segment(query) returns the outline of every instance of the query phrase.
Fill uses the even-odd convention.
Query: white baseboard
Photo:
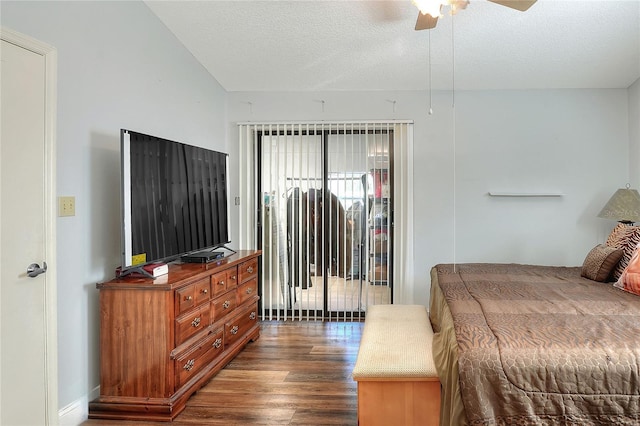
[[[59,410],[59,426],[78,426],[84,422],[88,417],[88,398],[84,397],[79,400],[77,400],[63,408]]]
[[[64,407],[59,410],[59,426],[78,426],[88,419],[88,401],[96,398],[99,394],[99,387],[96,387],[90,394],[79,399]]]

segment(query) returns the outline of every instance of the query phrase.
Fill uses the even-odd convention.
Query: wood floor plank
[[[358,351],[358,347],[340,347],[333,345],[314,345],[310,352],[311,354],[318,355],[344,355],[357,356]]]
[[[308,426],[313,425],[313,426],[328,425],[352,425],[358,423],[353,423],[351,410],[334,410],[330,411],[319,409],[300,409],[295,412],[289,424],[294,425]]]
[[[279,371],[257,370],[231,369],[224,368],[215,377],[221,381],[225,380],[232,381],[240,381],[263,382],[283,382],[289,374],[289,371]]]
[[[164,426],[223,425],[227,426],[244,425],[357,425],[357,383],[350,378],[357,355],[363,324],[358,322],[346,322],[266,321],[261,323],[261,335],[258,340],[250,344],[209,382],[189,399],[185,409],[172,423],[129,421],[99,420],[93,419],[85,421],[82,426]]]
[[[270,424],[277,425],[286,425],[291,424],[291,421],[296,411],[295,409],[280,409],[269,407],[264,408],[242,409],[234,409],[220,405],[207,407],[201,406],[189,407],[183,411],[173,423],[179,425],[214,425],[218,424],[227,425]]]
[[[261,394],[267,393],[276,394],[283,394],[290,395],[294,394],[311,395],[315,394],[334,395],[348,395],[357,390],[357,384],[325,383],[319,382],[315,383],[311,382],[295,382],[273,383],[256,383],[249,386],[245,382],[243,383],[236,381],[216,381],[215,385],[220,389],[211,390],[211,382],[199,391],[199,393],[206,393],[220,395],[232,393],[247,393],[249,389],[252,393]]]
[[[357,411],[357,395],[316,395],[273,395],[269,404],[278,407],[290,407],[298,409],[316,409],[321,406],[323,411],[346,410],[352,410]]]
[[[278,403],[274,401],[273,395],[269,394],[243,393],[221,393],[215,395],[219,400],[223,400],[225,407],[268,407],[272,406],[280,408],[292,408]],[[214,396],[213,392],[199,392],[191,396],[186,407],[207,406],[211,406]]]
[[[341,371],[339,370],[334,372],[293,372],[287,375],[285,381],[290,383],[291,382],[303,383],[308,382],[324,382],[332,384],[335,382],[345,381],[351,378],[351,371]]]

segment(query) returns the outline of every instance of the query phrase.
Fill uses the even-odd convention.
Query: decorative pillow
[[[628,292],[640,295],[640,250],[636,249],[627,267],[623,272],[618,280],[614,284],[614,286],[622,289]]]
[[[636,226],[619,223],[612,231],[606,242],[607,246],[623,250],[623,254],[619,262],[612,273],[612,280],[618,280],[624,270],[627,266],[634,252],[636,247],[640,242],[640,227]]]
[[[604,282],[608,279],[614,269],[618,264],[623,254],[623,250],[608,246],[604,244],[599,244],[588,253],[583,263],[581,275],[594,281]]]

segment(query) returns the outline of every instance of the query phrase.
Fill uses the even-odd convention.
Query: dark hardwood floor
[[[261,337],[255,342],[251,343],[207,384],[190,398],[185,409],[172,423],[102,420],[87,420],[82,426],[118,425],[123,426],[172,425],[176,426],[191,425],[357,425],[357,386],[350,376],[357,356],[363,323],[355,322],[261,322]]]

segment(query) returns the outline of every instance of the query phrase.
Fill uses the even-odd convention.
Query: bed
[[[434,359],[442,385],[441,425],[640,425],[640,296],[626,292],[607,282],[599,282],[583,277],[583,268],[503,264],[439,264],[431,269],[430,319],[434,330]]]

